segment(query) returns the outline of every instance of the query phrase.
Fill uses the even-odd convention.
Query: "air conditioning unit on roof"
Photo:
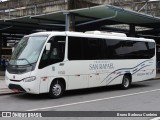
[[[113,32],[99,31],[87,31],[84,33],[91,34],[103,35],[114,36],[123,37],[127,37],[126,34],[122,33]]]

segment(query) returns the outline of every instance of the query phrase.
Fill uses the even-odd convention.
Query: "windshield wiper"
[[[33,67],[31,63],[25,58],[20,58],[22,59],[16,59],[19,60],[23,60],[27,61],[27,63]]]

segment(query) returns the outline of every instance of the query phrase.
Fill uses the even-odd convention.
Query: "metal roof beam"
[[[12,28],[14,26],[7,26],[9,27],[0,28],[0,32],[1,31]]]
[[[71,14],[75,16],[80,17],[91,19],[95,20],[96,19],[100,19],[100,18],[88,16],[77,14],[79,13],[72,13],[71,11]]]
[[[117,11],[114,12],[116,13],[112,16],[104,18],[99,19],[86,22],[77,24],[76,26],[80,26],[89,24],[98,22],[102,21],[109,20],[116,17],[117,15]]]
[[[19,21],[9,20],[5,21],[5,22],[14,24],[15,23],[21,24],[32,25],[36,25],[34,24],[38,25],[38,23],[32,23]]]
[[[61,23],[61,24],[65,22],[60,20],[55,20],[43,18],[33,17],[30,18],[33,19],[46,21],[53,22]]]
[[[61,27],[65,27],[65,24],[54,24],[42,23],[38,23],[39,25],[50,26],[56,26]]]

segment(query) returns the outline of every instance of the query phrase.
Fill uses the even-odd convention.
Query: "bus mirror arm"
[[[12,47],[12,54],[14,50],[14,47]]]
[[[46,50],[50,51],[51,45],[51,43],[47,43],[46,46]]]

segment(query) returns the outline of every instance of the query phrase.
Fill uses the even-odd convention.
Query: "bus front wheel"
[[[130,88],[131,84],[131,77],[127,75],[124,75],[123,78],[121,85],[122,90],[123,89],[127,89]]]
[[[50,97],[53,98],[58,98],[62,96],[64,92],[64,85],[61,81],[57,80],[53,81],[50,87],[49,94]]]

